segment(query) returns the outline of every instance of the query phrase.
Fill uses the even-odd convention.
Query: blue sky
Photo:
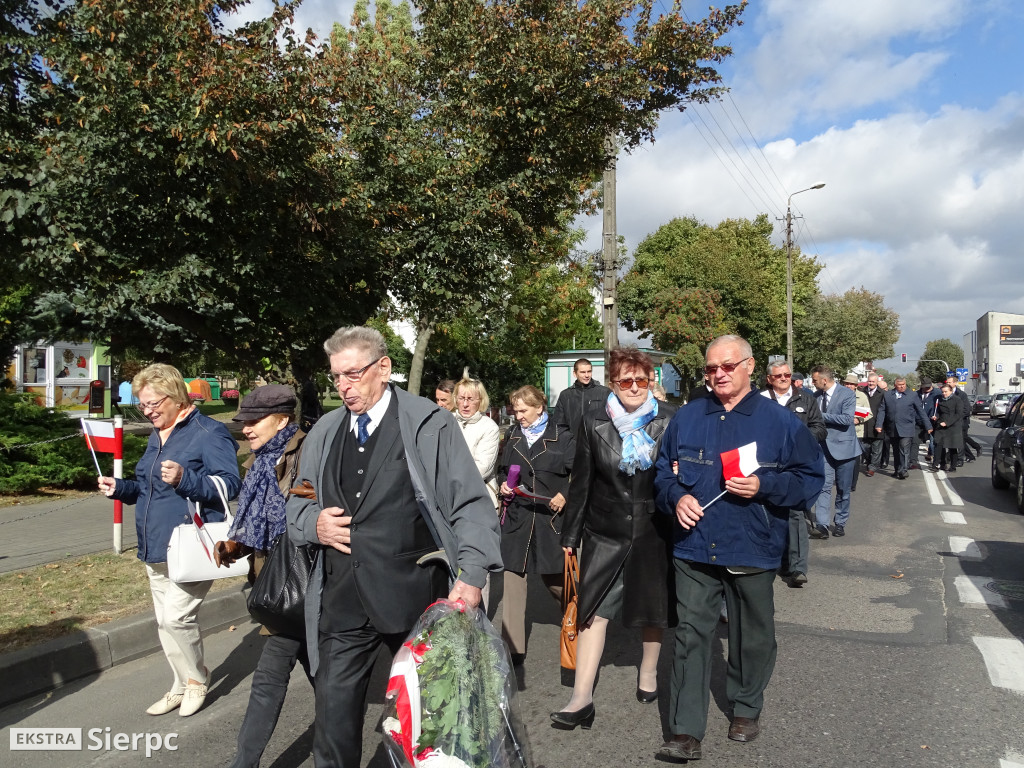
[[[886,304],[901,315],[901,336],[895,351],[916,359],[930,339],[949,338],[958,344],[986,310],[1024,313],[1024,50],[1024,2],[1010,0],[751,0],[742,25],[726,37],[735,54],[719,68],[731,90],[719,103],[664,114],[654,142],[619,160],[618,225],[630,252],[648,235],[675,216],[694,216],[711,224],[735,217],[784,216],[787,195],[823,181],[826,188],[793,198],[796,242],[806,252],[816,254],[824,268],[818,283],[826,294],[862,286],[885,296]],[[296,22],[325,36],[333,21],[350,19],[351,1],[306,0]],[[587,247],[599,247],[601,222],[596,216],[581,222],[588,232]],[[683,11],[692,20],[705,16],[708,0],[684,0]],[[269,0],[259,0],[243,13],[253,16],[267,13]],[[913,369],[892,359],[875,363],[898,372]],[[784,241],[781,222],[776,229],[776,241]]]

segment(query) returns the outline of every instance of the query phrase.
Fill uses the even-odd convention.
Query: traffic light
[[[902,353],[901,356],[901,361],[904,363],[908,362],[907,361],[907,355],[906,353]]]

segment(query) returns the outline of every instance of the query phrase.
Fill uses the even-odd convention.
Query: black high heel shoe
[[[572,730],[578,725],[584,730],[590,730],[594,721],[596,712],[593,702],[579,710],[570,712],[566,711],[554,712],[550,714],[550,718],[555,725],[563,729]]]
[[[659,694],[658,690],[652,691],[645,691],[638,686],[636,690],[636,700],[642,703],[651,703],[657,701]]]

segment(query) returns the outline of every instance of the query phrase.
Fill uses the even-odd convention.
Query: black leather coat
[[[504,569],[518,573],[559,573],[563,571],[564,558],[559,539],[563,520],[562,514],[555,515],[546,502],[535,502],[517,495],[507,507],[501,529],[501,549]],[[506,482],[510,465],[519,465],[521,469],[518,484],[533,493],[550,498],[559,493],[569,498],[569,475],[573,468],[576,446],[573,436],[567,427],[549,418],[545,433],[529,447],[520,425],[514,426],[505,444],[499,463],[497,477],[499,484]]]
[[[623,442],[606,412],[595,411],[584,418],[579,435],[561,542],[563,546],[580,547],[580,585],[579,620],[583,625],[590,620],[622,571],[623,591],[622,622],[629,627],[667,627],[675,624],[675,602],[671,569],[672,519],[655,510],[654,466],[629,476],[618,469]],[[677,407],[661,402],[657,415],[644,429],[657,442],[652,451],[652,461],[657,458],[662,436]]]

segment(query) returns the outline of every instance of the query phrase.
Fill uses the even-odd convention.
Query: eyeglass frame
[[[148,403],[139,402],[139,406],[142,411],[153,410],[157,410],[164,401],[168,399],[171,396],[168,394],[156,401]]]
[[[650,377],[631,377],[611,381],[621,389],[631,390],[635,382],[638,388],[641,391],[649,389],[651,381]],[[629,382],[628,385],[624,386],[625,382]]]
[[[475,402],[479,402],[483,399],[478,395],[471,396],[460,396],[456,398],[456,402],[462,403],[471,404]]]
[[[706,376],[714,376],[718,371],[720,367],[725,373],[730,374],[736,370],[736,368],[748,360],[752,359],[752,357],[748,356],[734,363],[724,363],[720,365],[713,366],[705,365],[703,371]]]
[[[337,373],[329,370],[328,374],[333,384],[337,386],[343,378],[352,383],[358,383],[366,371],[381,360],[387,355],[382,355],[361,368],[356,370]]]
[[[787,378],[791,379],[793,375],[791,372],[789,373],[770,374],[770,377],[774,379]]]

